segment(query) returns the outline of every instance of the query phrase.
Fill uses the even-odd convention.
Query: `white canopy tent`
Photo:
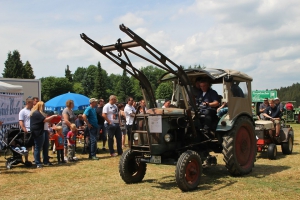
[[[19,85],[13,85],[3,82],[0,81],[0,92],[15,93],[22,93],[23,91],[23,87]]]

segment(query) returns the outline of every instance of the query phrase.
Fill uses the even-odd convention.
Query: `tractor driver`
[[[270,99],[272,100],[269,100],[269,107],[266,108],[263,114],[266,120],[271,120],[274,124],[276,132],[275,138],[278,141],[280,130],[280,117],[281,113],[279,108],[280,107],[276,105],[274,100]],[[269,130],[269,133],[272,138],[273,135],[272,130]]]
[[[216,116],[217,111],[216,113],[217,108],[219,105],[219,96],[217,92],[215,90],[211,89],[211,83],[206,79],[201,79],[200,81],[198,77],[196,81],[200,84],[199,85],[200,89],[198,94],[198,98],[200,106],[200,113],[201,115],[205,114],[204,125],[204,132],[210,134],[211,134],[210,129],[212,128],[212,124],[213,120]]]

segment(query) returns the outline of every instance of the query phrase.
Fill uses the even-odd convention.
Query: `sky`
[[[209,68],[232,69],[244,72],[253,77],[252,90],[259,90],[271,89],[289,86],[300,81],[300,0],[294,0],[285,1],[279,0],[245,0],[241,1],[229,0],[218,0],[214,1],[204,0],[142,0],[117,0],[111,1],[97,0],[84,1],[68,0],[62,1],[54,0],[50,1],[36,0],[18,1],[14,0],[8,1],[0,0],[0,77],[2,75],[8,52],[16,50],[20,51],[22,63],[29,61],[37,78],[52,76],[59,77],[64,77],[67,64],[73,73],[79,67],[87,67],[100,61],[103,69],[109,74],[122,74],[122,69],[113,63],[82,40],[79,34],[84,33],[101,45],[107,45],[114,44],[120,37],[123,42],[130,40],[119,28],[119,24],[124,24],[169,58],[179,65],[188,66],[200,65]],[[133,58],[135,68],[145,67],[151,64]]]

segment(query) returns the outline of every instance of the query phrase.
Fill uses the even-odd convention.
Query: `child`
[[[227,102],[223,102],[221,106],[217,109],[217,116],[220,118],[228,112],[228,109]]]
[[[69,131],[67,135],[68,147],[68,161],[72,162],[73,161],[77,160],[77,158],[75,156],[75,146],[77,130],[76,125],[73,123],[70,125],[71,131]]]
[[[64,158],[64,137],[62,133],[62,127],[60,126],[56,126],[56,134],[53,135],[52,138],[54,140],[55,146],[57,152],[57,156],[58,164],[65,163]]]
[[[48,129],[49,139],[51,143],[49,144],[51,144],[50,149],[51,150],[53,150],[53,155],[55,152],[55,146],[53,137],[54,133],[53,127],[51,126],[54,126],[50,123],[48,123]]]

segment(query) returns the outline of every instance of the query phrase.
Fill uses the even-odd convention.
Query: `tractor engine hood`
[[[145,112],[148,114],[153,115],[155,114],[156,115],[186,115],[186,111],[185,109],[175,108],[151,108],[153,109],[149,109]]]

